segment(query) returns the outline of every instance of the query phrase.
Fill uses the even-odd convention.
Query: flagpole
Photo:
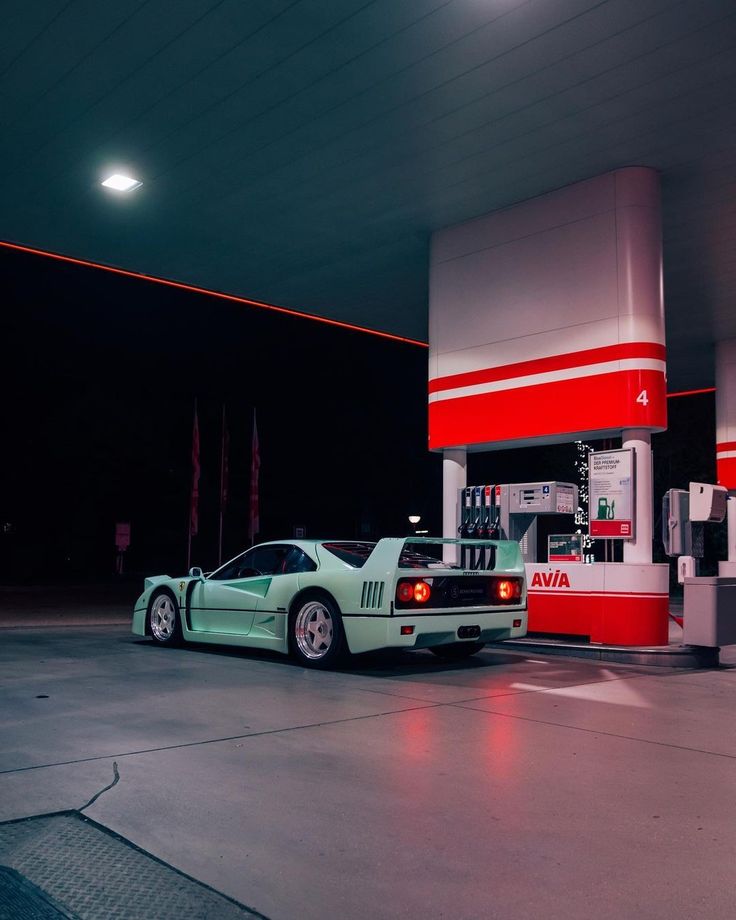
[[[220,492],[219,530],[218,549],[218,568],[222,562],[223,526],[224,514],[225,488],[225,437],[226,423],[225,404],[223,401],[222,412],[221,441]]]
[[[188,533],[187,556],[187,562],[186,567],[188,573],[192,565],[191,564],[191,509],[190,507],[189,522]]]
[[[192,436],[192,450],[191,454],[192,474],[189,509],[187,551],[187,572],[191,567],[191,557],[192,537],[198,530],[198,512],[200,463],[199,456],[199,433],[197,409],[197,397],[194,401],[194,412]]]
[[[254,545],[256,536],[260,529],[259,498],[259,487],[260,451],[256,419],[256,411],[254,407],[253,416],[252,443],[251,458],[251,480],[249,510],[249,536],[251,545]]]

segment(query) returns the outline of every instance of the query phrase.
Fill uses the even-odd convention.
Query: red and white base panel
[[[595,643],[625,646],[655,646],[668,644],[669,616],[669,566],[665,564],[638,565],[622,563],[554,564],[526,564],[528,591],[528,628],[530,632],[582,636]]]
[[[717,482],[730,490],[736,489],[736,442],[732,441],[717,443],[716,448],[717,476]]]

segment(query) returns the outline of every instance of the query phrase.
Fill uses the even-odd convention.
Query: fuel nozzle
[[[500,510],[496,509],[494,517],[492,521],[489,521],[488,532],[488,539],[500,539]]]

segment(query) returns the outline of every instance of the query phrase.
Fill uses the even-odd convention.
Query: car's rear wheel
[[[461,660],[469,657],[477,653],[484,647],[485,643],[481,642],[459,642],[433,647],[429,649],[435,656],[448,660]]]
[[[334,666],[343,658],[345,650],[345,640],[342,619],[338,607],[330,598],[323,594],[311,594],[296,601],[289,618],[289,643],[292,654],[304,666],[314,668],[328,668]]]
[[[173,595],[167,591],[159,591],[152,597],[149,608],[148,619],[149,633],[156,644],[173,646],[180,644],[182,639],[181,624],[178,605]]]

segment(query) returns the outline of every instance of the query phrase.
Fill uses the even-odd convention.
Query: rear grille
[[[487,606],[497,604],[493,589],[497,578],[482,576],[468,577],[452,576],[444,578],[435,578],[432,590],[431,606],[446,608],[460,607]]]
[[[377,609],[382,607],[385,583],[377,581],[364,581],[363,586],[360,606],[364,609]]]
[[[443,609],[459,611],[480,607],[522,606],[523,584],[521,576],[488,576],[484,575],[466,576],[424,576],[420,579],[430,585],[431,593],[426,603],[413,598],[402,601],[398,593],[395,602],[396,609],[409,609],[419,611],[423,609]],[[496,587],[498,582],[508,580],[519,586],[519,595],[503,599],[498,597]],[[413,583],[413,579],[401,578],[398,584],[405,582]]]

